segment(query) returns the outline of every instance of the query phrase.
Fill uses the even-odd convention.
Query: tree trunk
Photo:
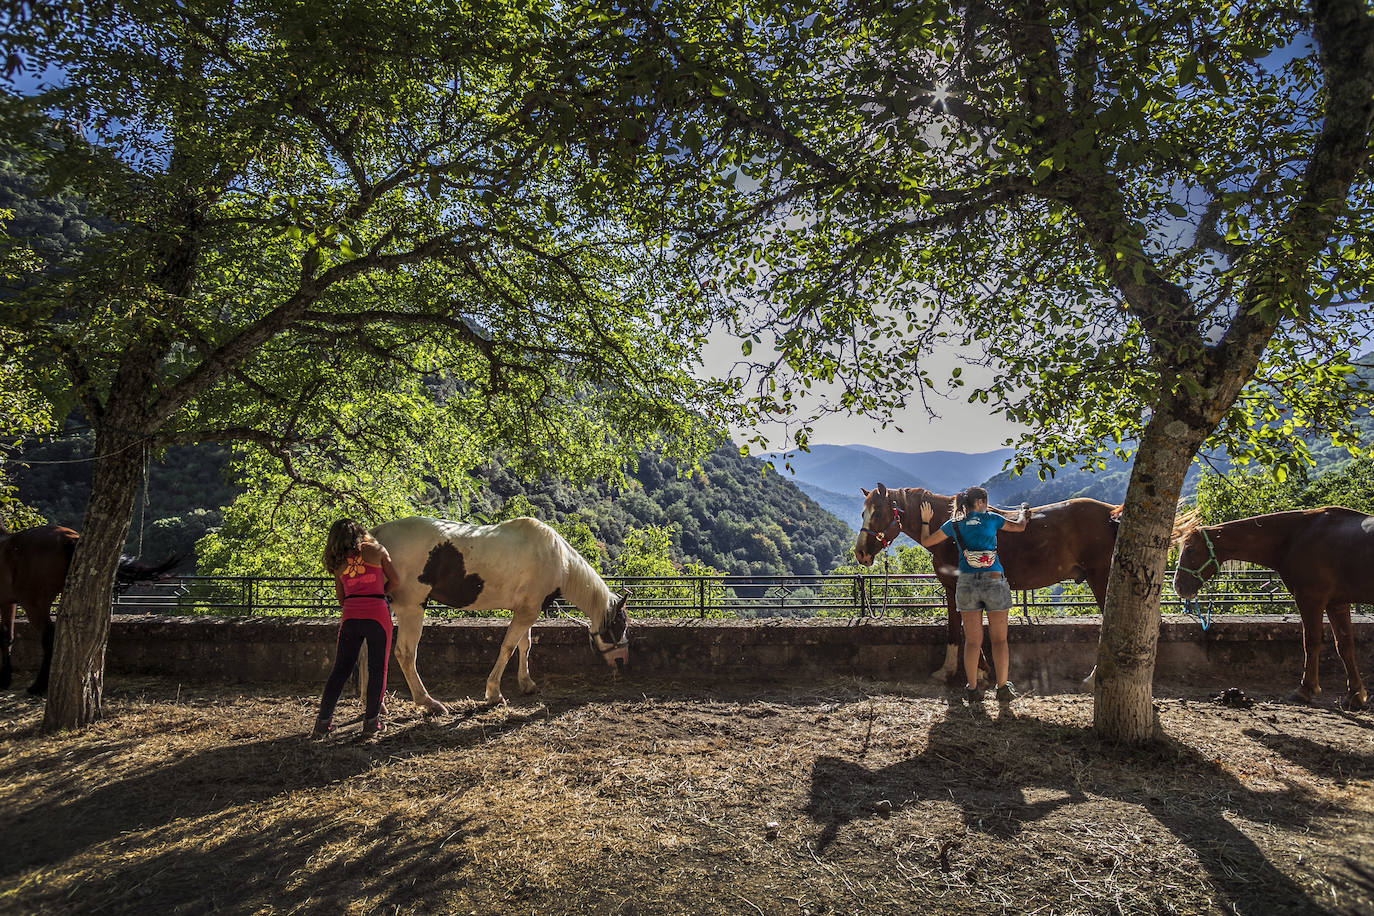
[[[1103,738],[1125,743],[1144,743],[1153,735],[1152,680],[1158,640],[1162,590],[1167,574],[1168,548],[1184,477],[1206,432],[1191,429],[1187,422],[1157,413],[1146,428],[1133,467],[1115,546],[1103,615],[1094,686],[1094,726]]]
[[[53,662],[42,730],[49,732],[84,726],[98,719],[101,710],[105,653],[111,622],[111,596],[120,557],[124,548],[145,456],[143,438],[124,431],[133,427],[107,417],[97,434],[91,493],[83,521],[83,526],[58,606]]]

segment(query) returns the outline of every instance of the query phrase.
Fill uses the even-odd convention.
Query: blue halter
[[[1208,559],[1195,570],[1184,566],[1180,563],[1178,570],[1191,574],[1199,580],[1199,594],[1204,580],[1202,574],[1209,566],[1214,566],[1218,572],[1222,569],[1215,552],[1214,546],[1205,528],[1198,529],[1208,550]],[[1203,605],[1196,596],[1192,599],[1183,599],[1182,602],[1185,612],[1196,618],[1204,632],[1209,629],[1212,617],[1211,607],[1210,603]]]

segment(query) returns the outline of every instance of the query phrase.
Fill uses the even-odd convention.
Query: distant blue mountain
[[[994,505],[1013,506],[1024,501],[1037,506],[1073,496],[1087,496],[1111,502],[1122,501],[1131,465],[1109,458],[1107,469],[1093,474],[1072,467],[1059,469],[1054,477],[1041,481],[1033,473],[1014,478],[1001,468],[1014,451],[1005,448],[982,453],[943,451],[906,453],[860,445],[816,445],[808,452],[769,453],[761,456],[822,507],[856,530],[862,525],[862,488],[870,489],[880,482],[891,488],[921,487],[947,496],[973,485],[985,486]],[[1195,485],[1196,468],[1189,476],[1189,493]]]
[[[816,445],[808,452],[767,453],[759,457],[772,462],[779,473],[797,483],[803,482],[836,494],[852,494],[861,501],[860,487],[871,488],[879,481],[892,488],[911,487],[934,488],[916,473],[893,465],[877,454],[871,454],[856,446]],[[900,458],[915,457],[891,453]]]
[[[843,494],[822,488],[795,478],[789,478],[798,488],[821,507],[848,525],[856,535],[862,524],[862,511],[864,498],[857,488],[850,494]]]
[[[941,494],[952,494],[970,486],[981,484],[1001,472],[1003,465],[1014,453],[1014,449],[1006,448],[975,454],[952,451],[934,451],[914,453],[895,452],[863,445],[847,446],[875,456],[885,462],[927,482],[926,488]],[[889,486],[893,485],[883,480]]]

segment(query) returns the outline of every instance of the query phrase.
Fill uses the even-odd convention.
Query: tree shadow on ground
[[[1088,799],[1087,792],[1141,808],[1194,852],[1228,907],[1241,915],[1320,910],[1294,881],[1270,863],[1261,848],[1228,820],[1228,816],[1299,828],[1315,814],[1315,802],[1296,788],[1257,794],[1194,749],[1166,736],[1145,749],[1114,748],[1103,744],[1087,729],[1005,714],[992,721],[983,713],[976,728],[961,705],[953,700],[945,718],[931,726],[926,747],[917,755],[888,766],[870,769],[859,760],[835,756],[817,758],[805,812],[821,827],[816,849],[825,851],[849,822],[883,815],[875,811],[874,799],[891,799],[892,811],[923,802],[954,802],[967,829],[1006,840],[1060,808]],[[1055,791],[1059,797],[1028,803],[1026,790]]]
[[[1374,750],[1336,749],[1301,736],[1268,732],[1254,728],[1243,731],[1245,736],[1269,748],[1292,763],[1305,769],[1317,777],[1331,780],[1344,786],[1349,780],[1364,778],[1374,771]]]
[[[309,742],[302,734],[254,741],[238,741],[139,766],[138,742],[102,743],[83,748],[77,757],[84,761],[117,755],[133,763],[128,774],[93,789],[79,782],[79,774],[70,777],[72,791],[64,791],[50,779],[45,781],[43,796],[12,811],[0,823],[0,847],[8,851],[0,861],[0,879],[68,860],[86,850],[130,833],[175,829],[172,825],[210,819],[232,809],[240,809],[363,776],[377,766],[448,750],[469,748],[551,716],[545,704],[536,704],[499,710],[488,723],[475,717],[487,708],[474,709],[453,717],[413,720],[376,743],[364,743],[350,736],[325,742]],[[56,743],[30,761],[30,768],[47,772],[80,774],[68,744]],[[326,827],[305,816],[272,826],[274,835],[308,834]],[[566,702],[560,706],[565,713],[574,706]]]

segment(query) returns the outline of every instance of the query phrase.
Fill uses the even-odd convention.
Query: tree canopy
[[[693,300],[676,298],[665,239],[653,220],[687,184],[673,175],[686,167],[641,147],[645,129],[635,102],[578,75],[594,65],[598,23],[497,0],[470,4],[146,2],[135,0],[24,19],[8,50],[51,79],[0,96],[0,114],[25,177],[50,196],[75,195],[109,225],[70,251],[27,250],[43,263],[12,278],[4,312],[5,362],[61,416],[78,407],[94,429],[93,493],[59,619],[49,727],[87,722],[98,712],[106,600],[141,471],[151,453],[186,442],[231,442],[248,474],[289,506],[304,488],[326,493],[341,512],[392,515],[430,483],[453,484],[497,442],[519,461],[572,473],[615,472],[622,458],[652,444],[689,455],[709,442],[707,418],[728,402],[721,385],[699,381],[686,371],[702,336]]]
[[[701,245],[716,254],[702,288],[719,287],[724,304],[761,303],[737,313],[747,358],[757,348],[751,392],[759,409],[783,413],[817,380],[842,386],[833,407],[884,416],[947,385],[1030,427],[1019,443],[1018,463],[1062,464],[1109,441],[1138,444],[1109,589],[1099,663],[1097,721],[1108,735],[1137,741],[1150,733],[1149,692],[1168,530],[1188,465],[1203,443],[1276,466],[1304,464],[1303,427],[1354,447],[1353,412],[1371,404],[1351,361],[1369,323],[1374,214],[1369,155],[1374,93],[1374,15],[1358,0],[1250,4],[1011,0],[819,3],[698,1],[667,5],[628,4],[625,29],[647,38],[626,56],[671,75],[683,113],[673,132],[711,174],[728,176],[736,191],[727,220]],[[938,381],[927,365],[932,354],[951,347],[971,349],[991,380],[968,386],[960,371]]]

